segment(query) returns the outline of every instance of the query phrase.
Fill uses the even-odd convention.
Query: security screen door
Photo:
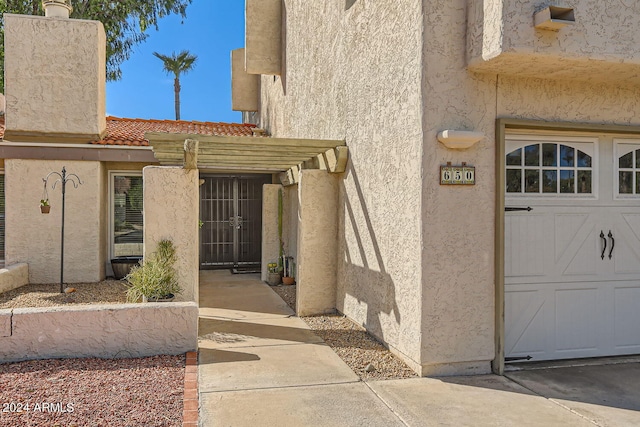
[[[505,249],[505,353],[506,361],[563,359],[633,354],[640,354],[640,141],[602,136],[595,138],[512,136],[506,140]]]
[[[262,188],[263,184],[271,183],[271,175],[211,175],[202,177],[204,181],[200,188],[200,218],[202,225],[200,232],[201,247],[200,254],[200,266],[203,269],[237,267],[259,265],[261,261],[262,201]]]

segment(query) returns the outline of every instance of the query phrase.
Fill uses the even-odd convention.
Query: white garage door
[[[511,136],[506,140],[505,252],[505,360],[516,360],[530,357],[532,361],[640,353],[640,140],[618,139],[610,137],[590,138]]]

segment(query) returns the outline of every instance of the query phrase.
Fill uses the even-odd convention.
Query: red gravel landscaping
[[[145,426],[182,427],[184,382],[185,376],[185,355],[177,356],[160,356],[131,359],[72,359],[28,361],[0,365],[0,426],[58,427],[104,426],[114,427]]]

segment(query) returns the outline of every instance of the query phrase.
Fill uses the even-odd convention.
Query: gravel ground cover
[[[301,317],[317,335],[321,337],[362,380],[380,380],[409,378],[418,376],[414,372],[377,340],[366,332],[366,330],[341,314]],[[296,285],[289,286],[281,285],[272,288],[295,312]]]
[[[60,284],[29,284],[13,290],[0,294],[0,309],[16,308],[21,307],[49,307],[69,305],[104,304],[126,303],[126,287],[124,282],[117,280],[106,280],[96,283],[85,283],[65,285],[65,287],[71,287],[77,290],[71,293],[60,293]]]
[[[131,426],[164,427],[182,427],[185,356],[156,356],[136,359],[77,359],[45,360],[0,364],[0,426],[25,427],[80,427],[84,426],[99,427],[127,427]]]

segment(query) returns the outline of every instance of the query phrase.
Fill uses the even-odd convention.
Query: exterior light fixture
[[[438,133],[437,138],[442,144],[451,149],[465,149],[469,148],[484,138],[484,134],[480,132],[451,130],[445,130]]]

